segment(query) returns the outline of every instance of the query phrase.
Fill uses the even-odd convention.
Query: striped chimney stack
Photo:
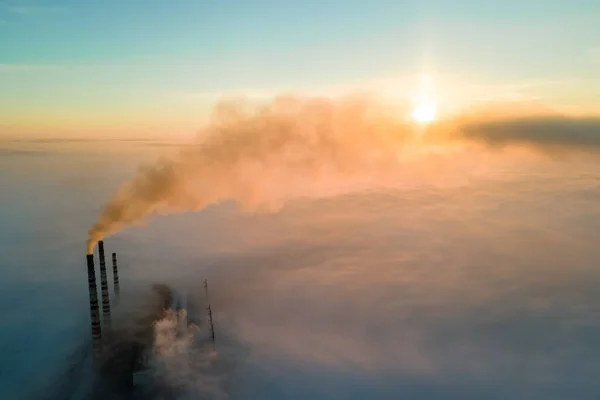
[[[109,296],[107,277],[105,261],[104,244],[102,240],[98,242],[100,266],[101,285],[102,295],[102,305],[104,322],[107,327],[110,327],[111,323],[110,297]]]
[[[112,257],[113,275],[114,285],[115,297],[118,298],[120,294],[119,279],[118,275],[117,258],[116,253],[112,253]]]
[[[88,275],[89,291],[90,301],[91,321],[92,335],[94,351],[97,353],[100,349],[100,344],[102,336],[101,331],[101,326],[97,293],[94,260],[93,254],[89,254],[86,256],[87,260]]]

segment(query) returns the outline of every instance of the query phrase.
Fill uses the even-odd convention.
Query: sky
[[[329,0],[325,1],[146,1],[0,0],[0,137],[169,137],[190,136],[206,121],[212,107],[220,98],[236,96],[260,99],[287,92],[326,96],[361,90],[402,101],[417,95],[422,77],[427,76],[441,113],[459,110],[481,101],[535,101],[572,111],[594,114],[600,107],[596,94],[600,83],[600,31],[596,28],[600,15],[600,4],[594,0],[446,1]]]

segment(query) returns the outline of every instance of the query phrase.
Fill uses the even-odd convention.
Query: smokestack
[[[112,253],[113,276],[114,284],[115,297],[118,298],[120,294],[120,290],[118,273],[117,260],[116,253]]]
[[[98,242],[98,245],[100,264],[101,288],[102,292],[103,318],[106,326],[111,326],[110,305],[110,301],[108,289],[107,276],[106,270],[104,248],[104,244],[102,240]]]
[[[88,277],[90,302],[91,320],[92,333],[93,345],[95,353],[99,352],[101,338],[102,336],[97,294],[95,271],[93,254],[88,254],[87,256]]]

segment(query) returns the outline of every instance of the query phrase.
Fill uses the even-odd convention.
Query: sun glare
[[[416,106],[412,113],[412,118],[416,121],[420,123],[428,123],[434,121],[436,117],[437,110],[435,104],[431,102],[425,101]]]

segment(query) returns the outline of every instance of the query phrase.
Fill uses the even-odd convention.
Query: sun
[[[414,107],[411,114],[412,119],[416,122],[424,125],[433,122],[437,116],[436,92],[433,86],[432,78],[427,74],[422,74],[420,77],[419,87],[416,92],[414,97],[412,99],[412,103]]]
[[[414,109],[411,115],[413,119],[417,122],[424,124],[430,123],[436,119],[437,110],[436,106],[433,102],[429,101],[421,101]]]

